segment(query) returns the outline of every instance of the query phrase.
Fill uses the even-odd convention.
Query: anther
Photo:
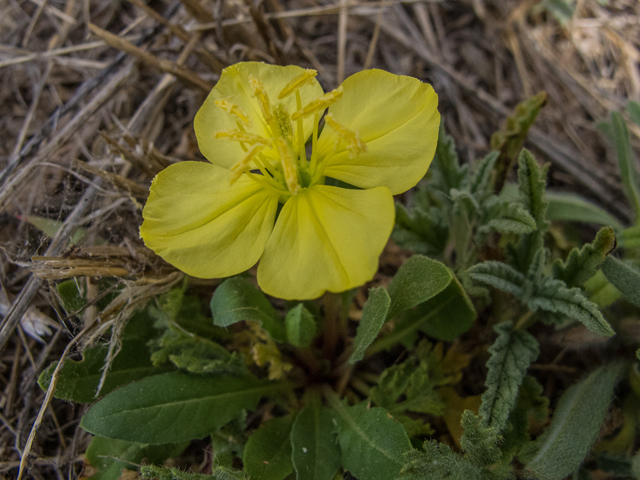
[[[360,153],[368,151],[368,147],[361,139],[358,133],[349,129],[335,120],[333,116],[330,113],[325,116],[325,120],[328,126],[338,134],[347,144],[347,149],[352,158],[360,154]]]
[[[265,146],[270,145],[270,141],[263,137],[248,132],[244,132],[237,130],[222,130],[224,131],[219,131],[214,134],[214,138],[219,139],[227,139],[251,145],[260,144]]]
[[[336,89],[319,97],[297,112],[293,113],[291,117],[294,121],[314,114],[322,111],[335,102],[342,96],[343,91],[343,87],[341,86]]]
[[[217,106],[229,114],[236,117],[247,126],[251,126],[251,121],[244,111],[241,107],[237,105],[232,103],[225,99],[215,101],[215,105]]]
[[[244,158],[235,163],[230,169],[232,173],[230,184],[233,185],[240,177],[244,173],[250,168],[250,164],[255,156],[262,150],[266,147],[260,144],[256,144],[248,151]]]
[[[258,102],[263,115],[263,117],[268,125],[272,125],[272,119],[271,108],[269,99],[268,95],[264,86],[258,79],[251,75],[249,75],[249,83]]]
[[[283,104],[279,103],[273,109],[273,115],[281,137],[285,139],[287,142],[291,143],[293,139],[293,128],[291,122],[290,116]]]
[[[292,194],[296,194],[301,189],[298,181],[297,168],[296,164],[287,144],[284,139],[278,138],[276,143],[283,168],[285,180],[287,187]]]
[[[313,84],[314,79],[317,75],[317,71],[312,69],[306,69],[304,72],[297,76],[287,84],[279,94],[278,99],[282,99],[292,94],[304,86]]]

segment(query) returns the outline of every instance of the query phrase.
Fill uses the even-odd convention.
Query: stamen
[[[251,75],[249,75],[249,83],[252,89],[262,111],[263,117],[268,125],[272,125],[273,119],[271,112],[270,101],[268,95],[264,86],[258,79]]]
[[[278,138],[276,143],[279,153],[284,172],[285,181],[289,190],[295,195],[300,190],[300,186],[298,180],[297,167],[293,157],[291,154],[287,144],[282,138]]]
[[[260,136],[248,132],[244,132],[237,130],[223,130],[215,133],[214,136],[217,139],[222,139],[222,138],[243,143],[246,143],[250,145],[260,144],[266,146],[270,145],[270,140]]]
[[[294,113],[291,117],[294,121],[300,118],[306,117],[322,111],[335,102],[342,96],[343,91],[343,87],[341,86],[336,89],[319,97],[305,106],[304,108]]]
[[[241,107],[237,105],[232,103],[225,99],[215,101],[215,105],[217,106],[229,114],[236,117],[247,126],[251,126],[251,121],[244,111]]]
[[[317,76],[317,71],[312,69],[306,69],[305,71],[296,77],[287,84],[280,93],[277,99],[283,99],[295,92],[299,89],[306,85],[310,85],[313,83],[313,79]]]
[[[291,122],[290,116],[283,104],[277,104],[273,109],[273,114],[281,137],[285,139],[289,143],[291,143],[293,139],[293,130]]]
[[[325,116],[325,121],[329,127],[337,133],[347,144],[347,149],[349,152],[351,159],[361,153],[368,151],[368,147],[361,139],[358,133],[349,129],[335,120],[333,116],[330,113]]]
[[[230,169],[232,173],[230,184],[233,185],[240,177],[246,171],[250,168],[250,164],[254,158],[259,152],[265,148],[265,146],[260,144],[256,144],[248,151],[246,156],[242,159],[235,163]]]

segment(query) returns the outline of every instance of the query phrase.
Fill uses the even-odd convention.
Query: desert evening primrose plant
[[[209,162],[181,162],[164,169],[153,181],[140,232],[145,244],[174,266],[197,278],[221,278],[244,272],[260,260],[256,278],[263,292],[283,299],[313,299],[327,291],[340,292],[362,285],[375,275],[379,257],[393,229],[395,214],[393,196],[411,189],[425,175],[436,149],[440,116],[437,110],[437,96],[431,86],[413,78],[375,70],[362,71],[348,78],[336,89],[325,94],[316,78],[316,71],[293,66],[284,67],[255,62],[242,62],[226,68],[195,118],[195,130],[199,147]],[[305,146],[311,138],[311,151]],[[324,127],[319,133],[322,118]]]

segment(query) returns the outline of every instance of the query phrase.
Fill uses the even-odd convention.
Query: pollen
[[[231,115],[234,116],[243,123],[248,126],[252,125],[250,119],[241,107],[225,99],[215,101],[215,105]]]
[[[317,71],[312,69],[306,69],[305,71],[296,77],[287,84],[279,94],[278,99],[282,99],[294,93],[301,88],[307,85],[311,85],[314,79],[317,75]]]
[[[333,116],[330,113],[325,116],[325,120],[328,126],[333,130],[346,142],[348,151],[351,158],[355,157],[361,153],[368,151],[368,147],[361,139],[358,133],[349,129],[335,120]]]
[[[273,121],[273,117],[271,111],[270,101],[266,90],[263,84],[256,78],[252,75],[249,75],[249,83],[253,91],[255,97],[260,107],[263,117],[268,125],[272,125]]]
[[[260,144],[264,146],[270,145],[270,141],[263,137],[248,132],[244,132],[237,130],[223,130],[215,133],[214,136],[217,139],[227,139],[251,145]]]
[[[260,144],[256,144],[248,151],[244,158],[235,163],[230,169],[232,173],[230,184],[233,185],[240,177],[244,173],[250,168],[250,164],[255,156],[262,150],[266,147]]]
[[[297,166],[295,161],[284,139],[280,138],[276,142],[281,161],[283,167],[285,182],[289,191],[295,195],[300,189],[300,185],[298,181]]]
[[[343,91],[343,87],[341,86],[336,89],[321,96],[308,104],[303,108],[292,114],[291,118],[294,121],[314,114],[322,111],[335,102],[342,96]]]
[[[273,109],[273,114],[281,137],[285,139],[287,142],[291,143],[293,139],[293,128],[291,122],[290,116],[283,104],[277,104]]]

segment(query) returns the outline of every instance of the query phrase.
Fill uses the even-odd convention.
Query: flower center
[[[250,74],[248,81],[259,106],[266,132],[264,136],[248,132],[244,127],[251,127],[252,123],[251,119],[243,109],[228,99],[219,100],[214,103],[234,119],[238,129],[214,132],[214,137],[238,142],[246,155],[231,167],[231,185],[245,174],[268,189],[278,193],[282,203],[303,189],[323,181],[323,174],[326,164],[325,159],[318,159],[317,139],[321,113],[343,95],[342,86],[317,98],[303,106],[300,90],[306,86],[312,85],[317,74],[315,70],[307,69],[288,83],[278,95],[278,101],[295,94],[296,104],[296,111],[290,114],[283,103],[272,104],[268,94],[262,82]],[[336,149],[343,141],[351,157],[367,151],[367,147],[358,134],[338,122],[331,114],[326,114],[324,123],[337,134]],[[307,159],[304,129],[304,119],[313,116],[312,151],[310,159]]]

